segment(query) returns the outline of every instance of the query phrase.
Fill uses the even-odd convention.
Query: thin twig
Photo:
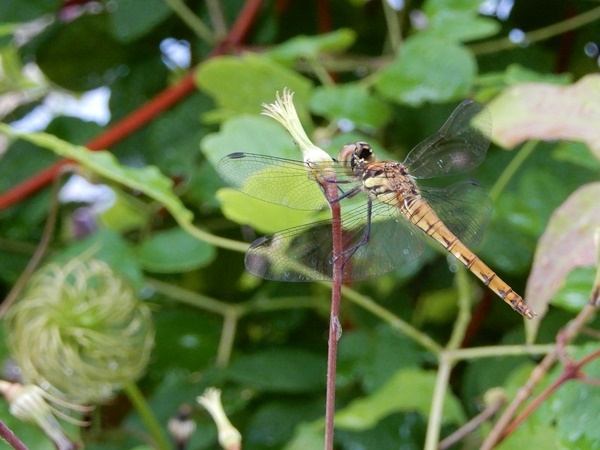
[[[496,40],[470,45],[469,47],[475,55],[479,55],[497,52],[503,50],[507,50],[518,46],[522,43],[530,45],[535,42],[542,41],[586,25],[600,19],[600,7],[596,7],[579,15],[530,32],[527,32],[521,42],[515,42],[508,37]]]
[[[181,0],[163,0],[180,19],[200,38],[209,44],[215,44],[218,39],[208,26]]]
[[[584,358],[577,363],[571,363],[565,367],[561,375],[534,400],[530,403],[526,409],[504,430],[503,437],[507,436],[510,434],[528,417],[553,393],[566,382],[573,379],[582,379],[581,368],[588,363],[600,357],[600,350],[597,350]]]
[[[52,187],[50,195],[51,196],[48,215],[44,227],[40,241],[32,257],[5,299],[0,306],[0,318],[2,318],[21,293],[27,282],[46,254],[49,245],[52,239],[55,227],[59,202],[58,195],[60,184],[60,177],[56,177],[53,181]],[[68,168],[63,168],[62,174],[72,170]]]
[[[12,431],[0,420],[0,436],[10,445],[16,450],[29,450]]]
[[[532,153],[539,141],[531,140],[525,143],[506,167],[502,172],[489,192],[491,198],[494,202],[499,198],[500,194],[508,184],[513,177],[524,162]]]
[[[501,407],[505,404],[506,399],[504,396],[500,396],[481,412],[457,430],[441,441],[438,446],[438,450],[444,450],[454,445],[479,428],[488,420],[498,412]]]

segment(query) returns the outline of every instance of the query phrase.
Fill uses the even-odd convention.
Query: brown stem
[[[505,403],[506,399],[503,397],[498,399],[480,413],[453,433],[441,441],[438,446],[438,450],[444,450],[459,442],[482,425],[486,421],[496,414]]]
[[[52,238],[54,231],[56,222],[58,207],[58,195],[60,184],[60,178],[56,177],[53,182],[51,193],[51,200],[49,210],[40,241],[33,255],[29,261],[26,267],[0,306],[0,318],[4,317],[5,314],[18,297],[24,288],[27,282],[45,255]],[[60,172],[66,172],[66,168]]]
[[[0,420],[0,436],[10,445],[16,450],[29,450],[10,429]]]
[[[593,360],[600,357],[600,350],[597,350],[584,358],[577,363],[571,363],[566,366],[560,376],[535,399],[528,406],[504,431],[502,438],[506,437],[511,433],[528,417],[553,393],[562,385],[566,382],[573,379],[583,379],[581,368],[588,363]]]
[[[326,400],[325,450],[333,450],[334,434],[335,393],[337,349],[337,345],[341,332],[341,326],[339,320],[339,314],[341,299],[343,260],[341,256],[343,248],[342,235],[342,231],[341,208],[339,202],[331,202],[332,220],[333,252],[333,276],[331,310],[328,349]],[[338,195],[337,184],[329,181],[324,187],[326,197],[330,202],[336,199]]]

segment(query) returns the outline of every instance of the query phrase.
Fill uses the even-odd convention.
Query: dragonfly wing
[[[331,221],[322,221],[288,229],[260,238],[253,242],[246,254],[245,261],[246,269],[255,276],[268,280],[296,282],[331,280],[332,272],[331,258],[332,246],[332,228]]]
[[[321,186],[317,182],[310,169],[304,162],[262,155],[239,152],[231,154],[222,159],[217,166],[217,171],[223,180],[234,188],[251,196],[269,202],[284,205],[294,209],[309,210],[326,208],[327,204]]]
[[[350,215],[344,219],[344,228],[348,227],[344,234],[344,249],[350,249],[355,248],[356,250],[345,264],[344,269],[344,279],[359,281],[383,275],[412,261],[421,255],[424,249],[423,240],[419,231],[402,216],[396,207],[377,201],[373,206],[372,216],[368,234],[368,241],[363,245],[359,245],[365,235],[364,216],[360,218]]]
[[[463,181],[441,189],[421,189],[422,195],[445,225],[468,247],[475,247],[481,242],[485,230],[490,222],[493,212],[492,201],[487,192],[479,185],[472,181]]]
[[[416,178],[429,178],[444,175],[454,175],[466,172],[479,165],[484,159],[491,140],[491,119],[489,111],[482,105],[471,100],[465,100],[456,108],[439,131],[416,146],[407,156],[404,162],[412,176]]]
[[[367,237],[366,202],[363,205],[343,214],[343,224],[342,239],[344,251],[341,256],[343,263],[343,282],[358,281],[378,276],[388,272],[415,259],[423,252],[423,246],[417,230],[403,218],[398,216],[397,209],[381,203],[374,205]],[[331,280],[333,271],[333,245],[331,221],[323,221],[292,228],[255,240],[246,254],[245,262],[247,270],[258,277],[271,280],[298,282],[304,281]]]

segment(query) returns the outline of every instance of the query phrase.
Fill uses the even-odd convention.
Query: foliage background
[[[325,285],[261,282],[244,273],[242,247],[257,236],[313,219],[305,214],[256,202],[225,187],[216,174],[214,165],[226,154],[240,150],[299,159],[300,155],[285,131],[272,120],[259,116],[262,102],[269,102],[286,86],[296,92],[295,103],[310,137],[334,155],[343,143],[365,139],[384,155],[400,161],[412,147],[437,129],[462,98],[473,97],[485,103],[501,97],[509,88],[537,80],[565,86],[598,71],[599,22],[581,22],[566,32],[555,24],[597,10],[587,1],[515,1],[508,16],[502,16],[502,2],[425,0],[408,2],[397,12],[385,2],[350,0],[321,1],[199,2],[114,0],[109,2],[5,0],[0,12],[2,121],[14,124],[41,105],[56,104],[52,120],[40,129],[65,141],[55,145],[39,139],[7,141],[0,160],[0,290],[6,295],[25,267],[41,237],[52,201],[49,187],[8,201],[13,189],[25,180],[40,180],[39,172],[67,155],[82,161],[86,178],[106,183],[117,193],[113,208],[91,215],[96,233],[77,239],[82,203],[63,203],[47,259],[76,254],[91,246],[140,291],[153,310],[157,330],[152,362],[139,385],[158,420],[164,427],[181,403],[191,403],[208,386],[219,386],[231,421],[241,430],[246,449],[317,448],[323,415],[329,291]],[[520,344],[525,340],[521,318],[469,277],[450,271],[446,256],[431,249],[417,265],[352,287],[393,314],[379,317],[347,299],[342,308],[343,337],[340,342],[337,401],[340,412],[335,439],[339,448],[423,448],[436,373],[436,354],[423,345],[423,335],[444,346],[453,332],[460,295],[475,300],[462,347]],[[555,210],[579,187],[599,179],[600,163],[582,142],[542,142],[511,172],[506,172],[516,154],[494,145],[473,178],[495,193],[495,217],[477,254],[500,274],[518,292],[523,294],[539,240]],[[583,418],[596,416],[598,390],[568,386],[545,403],[501,448],[594,448],[598,431]],[[517,357],[482,358],[461,362],[452,373],[444,407],[442,437],[452,432],[480,410],[484,394],[492,387],[502,386],[510,396],[524,381],[537,360],[523,354]],[[145,423],[123,395],[96,410],[90,429],[71,431],[91,449],[132,448],[150,440]],[[553,344],[557,332],[585,305],[592,285],[593,269],[578,268],[565,280],[554,280],[561,288],[538,330],[536,342]],[[110,91],[108,124],[97,124],[60,111],[66,94],[77,95],[103,87]],[[189,448],[216,448],[216,430],[208,414],[198,409],[193,416],[199,426]],[[40,432],[11,418],[4,404],[0,416],[32,448],[52,448]],[[190,62],[178,65],[164,49],[169,38],[189,48]],[[98,149],[109,147],[119,162],[100,162],[67,143]],[[174,107],[139,108],[171,85],[186,94],[165,94]],[[145,113],[153,119],[147,125],[115,135],[113,126],[125,118],[143,126]],[[505,36],[541,29],[549,31],[515,44]],[[421,338],[399,332],[394,316],[413,325]],[[487,424],[471,436],[465,447],[475,448],[489,429]],[[580,356],[598,349],[594,340],[578,340]],[[173,188],[160,184],[165,180],[142,170],[152,165],[173,182]],[[190,235],[190,219],[183,207],[193,212],[193,223],[207,234]],[[493,110],[495,122],[513,114],[509,109]],[[504,189],[495,189],[498,178],[510,177]],[[588,377],[600,370],[597,361],[589,366]]]

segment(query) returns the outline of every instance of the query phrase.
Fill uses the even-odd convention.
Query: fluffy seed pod
[[[24,383],[38,385],[52,393],[79,404],[90,404],[104,402],[124,383],[132,381],[141,376],[147,364],[153,344],[154,332],[149,308],[137,298],[133,290],[103,261],[88,259],[74,259],[63,265],[51,264],[40,269],[32,278],[23,296],[9,311],[7,317],[7,341],[12,354],[21,369]]]

